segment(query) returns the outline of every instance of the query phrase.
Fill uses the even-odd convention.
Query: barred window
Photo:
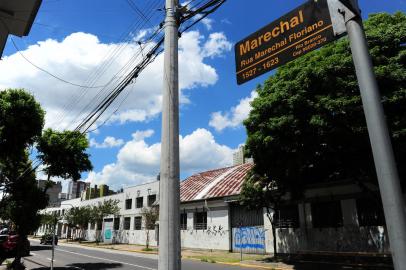
[[[114,220],[114,230],[119,230],[120,226],[120,217],[115,217]]]
[[[134,230],[141,230],[142,228],[142,217],[135,217],[134,220]]]
[[[298,228],[299,226],[299,217],[298,206],[296,205],[286,205],[279,207],[279,208],[275,213],[275,227],[278,228]]]
[[[207,212],[205,211],[203,212],[195,212],[194,215],[194,229],[197,230],[206,230],[207,228]]]
[[[136,198],[136,208],[142,208],[143,206],[143,197],[140,197]]]
[[[149,195],[148,198],[148,206],[152,206],[155,202],[156,200],[156,196],[155,194],[153,195]]]
[[[379,199],[377,200],[362,198],[356,200],[357,213],[358,217],[359,226],[381,226],[385,225],[385,220],[383,211],[383,207],[381,202]]]
[[[316,228],[334,228],[343,226],[343,219],[340,201],[332,201],[328,202],[320,202],[311,204],[312,219],[313,227]]]
[[[127,210],[132,208],[132,199],[126,199],[125,202],[125,209]]]
[[[180,216],[180,229],[183,230],[187,230],[187,213],[181,213]]]
[[[132,217],[125,217],[124,220],[124,230],[130,230],[131,218]]]

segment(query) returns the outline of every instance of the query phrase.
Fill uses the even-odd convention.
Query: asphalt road
[[[119,251],[95,249],[91,248],[64,245],[56,247],[55,252],[54,270],[105,270],[109,269],[136,270],[153,270],[157,269],[157,255],[139,254]],[[50,269],[51,247],[46,245],[40,245],[39,242],[31,241],[31,256],[25,258],[25,265],[30,269],[41,270]],[[182,270],[249,270],[249,268],[244,268],[219,264],[207,263],[189,260],[182,260]]]

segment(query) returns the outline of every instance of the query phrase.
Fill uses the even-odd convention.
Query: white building
[[[306,189],[305,200],[292,202],[288,200],[277,212],[270,211],[274,218],[276,231],[276,244],[278,252],[289,253],[303,250],[342,251],[388,252],[389,246],[385,237],[384,222],[381,207],[370,195],[352,182],[341,182],[313,186]],[[195,174],[181,182],[181,207],[180,211],[181,243],[183,248],[213,249],[239,251],[241,247],[244,252],[259,253],[273,253],[273,243],[272,226],[265,209],[248,210],[239,204],[238,199],[245,176],[252,167],[252,163],[239,165]],[[77,199],[65,201],[57,208],[46,208],[47,212],[63,213],[72,206],[92,205],[107,199],[117,199],[120,203],[120,215],[116,217],[109,217],[104,220],[101,230],[104,241],[145,245],[146,233],[140,210],[144,206],[151,206],[159,196],[159,180],[146,184],[125,188],[123,192],[115,195],[84,201]],[[58,235],[66,238],[69,234],[66,224],[61,223],[58,227]],[[95,240],[96,228],[89,224],[86,236],[87,240]],[[150,234],[151,245],[158,245],[157,233],[151,229]],[[40,228],[39,234],[44,233],[44,228]]]

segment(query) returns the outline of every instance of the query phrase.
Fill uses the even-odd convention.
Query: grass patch
[[[150,248],[143,248],[142,251],[154,251],[154,249]]]

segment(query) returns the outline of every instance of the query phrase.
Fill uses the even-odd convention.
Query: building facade
[[[80,198],[80,197],[82,193],[90,184],[83,181],[70,181],[68,185],[68,199],[71,199]]]
[[[61,199],[59,198],[59,194],[60,194],[62,190],[62,186],[61,182],[55,182],[51,181],[51,185],[47,188],[46,194],[49,196],[49,200],[48,205],[51,207],[56,207],[60,205]],[[38,180],[37,183],[39,188],[41,189],[45,189],[46,185],[48,184],[48,180]]]
[[[244,164],[195,174],[181,182],[181,203],[180,210],[181,244],[183,248],[213,249],[252,253],[274,253],[274,239],[279,253],[292,253],[304,250],[323,251],[389,252],[389,245],[387,240],[382,208],[374,192],[370,194],[352,182],[331,183],[309,187],[305,192],[303,201],[294,201],[287,199],[276,211],[272,209],[261,209],[249,210],[239,204],[238,199],[245,176],[252,167],[251,163]],[[86,232],[86,240],[95,240],[97,233],[101,233],[104,242],[113,243],[124,243],[145,245],[148,232],[151,246],[158,245],[158,235],[159,225],[154,229],[147,229],[141,213],[142,208],[159,204],[159,181],[126,188],[120,194],[88,200],[73,199],[63,202],[61,206],[56,208],[47,208],[46,211],[61,214],[72,206],[93,205],[107,199],[118,199],[120,208],[120,215],[106,218],[99,230],[90,223]],[[58,226],[59,237],[68,237],[78,232],[68,230],[67,225],[62,220]],[[275,238],[272,232],[272,223],[275,229]],[[44,228],[40,228],[39,234],[44,233]]]

